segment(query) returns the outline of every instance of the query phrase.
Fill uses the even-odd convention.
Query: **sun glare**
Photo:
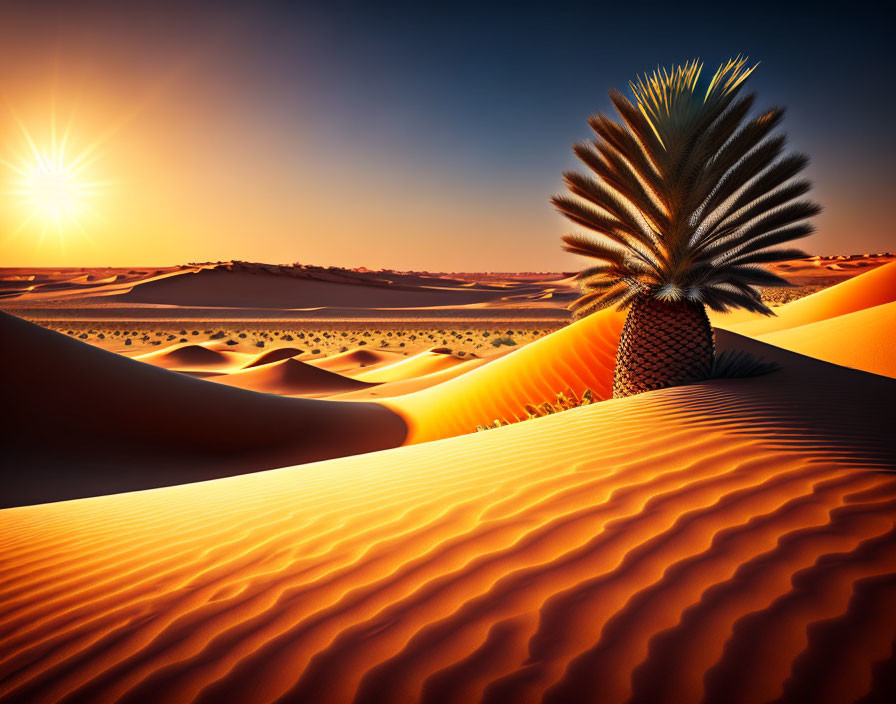
[[[104,184],[100,182],[88,180],[86,176],[87,170],[97,158],[91,156],[96,147],[90,147],[69,158],[66,151],[69,141],[69,130],[57,143],[55,125],[52,130],[49,147],[42,149],[24,126],[20,125],[27,148],[24,156],[16,160],[3,162],[13,173],[9,193],[22,208],[24,213],[23,220],[12,236],[16,235],[30,225],[39,234],[41,241],[50,232],[55,232],[62,244],[67,232],[74,229],[86,236],[83,219],[97,213],[91,206],[91,201]]]

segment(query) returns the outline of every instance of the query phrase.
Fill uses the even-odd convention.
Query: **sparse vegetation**
[[[325,356],[361,347],[392,350],[407,356],[439,346],[450,347],[451,353],[459,356],[479,354],[488,355],[487,351],[524,345],[564,326],[564,321],[546,324],[542,321],[511,330],[494,322],[488,322],[463,330],[448,330],[418,322],[368,325],[363,321],[351,322],[329,322],[303,327],[272,328],[260,321],[217,325],[206,336],[199,330],[184,329],[181,322],[169,326],[155,322],[121,325],[111,322],[98,329],[79,324],[66,321],[64,327],[48,322],[50,328],[81,339],[113,351],[127,351],[130,356],[159,348],[148,341],[153,338],[165,341],[161,344],[201,343],[208,341],[227,346],[228,351],[256,354],[260,348],[272,348],[299,340],[311,343]]]
[[[538,405],[530,404],[525,404],[526,416],[510,421],[505,418],[497,418],[490,424],[477,426],[475,431],[479,432],[500,427],[522,421],[553,414],[581,406],[590,405],[595,402],[594,396],[591,389],[585,389],[581,397],[577,396],[573,390],[569,389],[567,391],[558,393],[556,402],[545,402]]]

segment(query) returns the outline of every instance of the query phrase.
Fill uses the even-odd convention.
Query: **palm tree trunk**
[[[613,396],[618,398],[685,383],[707,377],[712,367],[715,354],[713,332],[703,305],[691,302],[664,302],[643,293],[633,301],[627,316],[618,347],[615,366]]]

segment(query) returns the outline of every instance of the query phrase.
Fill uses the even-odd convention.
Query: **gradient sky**
[[[784,104],[789,108],[784,124],[793,148],[810,153],[815,198],[826,208],[806,249],[821,253],[896,250],[890,206],[896,145],[892,130],[894,53],[890,27],[870,5],[852,2],[837,11],[817,2],[801,8],[789,3],[756,4],[615,3],[467,4],[288,3],[40,2],[0,2],[0,158],[14,164],[29,160],[20,122],[41,149],[50,149],[53,119],[59,136],[69,126],[68,155],[92,148],[80,180],[99,184],[85,201],[93,211],[80,219],[84,231],[65,224],[62,238],[36,220],[19,229],[28,214],[14,188],[16,172],[0,164],[0,266],[156,265],[228,259],[451,271],[559,270],[577,266],[577,259],[560,251],[559,234],[572,229],[548,204],[564,169],[576,166],[569,145],[588,136],[587,115],[609,109],[608,88],[623,87],[638,73],[699,56],[711,67],[739,51],[762,63],[749,82],[761,105]]]

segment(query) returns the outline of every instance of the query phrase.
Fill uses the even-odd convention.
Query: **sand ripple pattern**
[[[896,455],[886,415],[896,382],[810,362],[808,370],[667,390],[600,404],[479,434],[186,486],[0,511],[0,699],[6,702],[427,702],[820,702],[885,701],[896,693],[893,675],[896,632]],[[813,373],[824,375],[828,386],[813,384]]]

